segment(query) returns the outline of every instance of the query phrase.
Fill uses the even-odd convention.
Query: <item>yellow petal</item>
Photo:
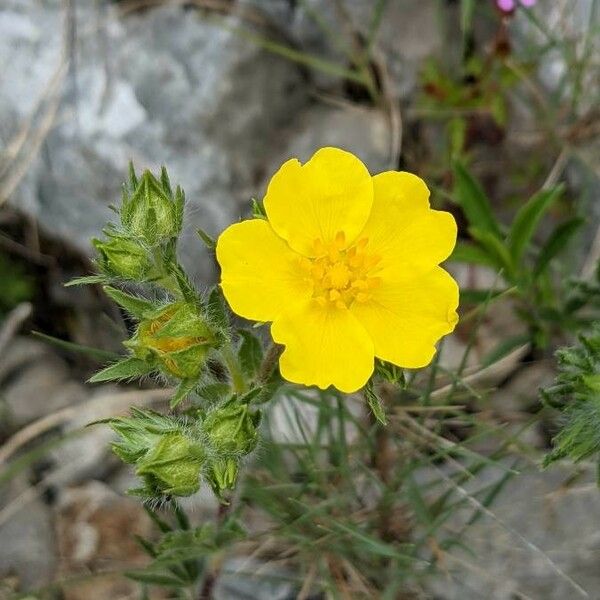
[[[273,324],[271,328],[273,340],[286,346],[280,360],[280,370],[283,377],[291,382],[317,386],[324,389],[331,385],[346,393],[354,392],[364,386],[374,370],[373,343],[362,326],[347,309],[330,306],[322,307],[312,300],[297,305],[289,312],[282,314]]]
[[[376,356],[399,366],[409,368],[419,368],[427,365],[431,360],[435,352],[434,344],[444,335],[450,333],[454,328],[458,320],[457,311],[459,291],[457,284],[449,274],[440,267],[435,267],[432,271],[414,278],[409,281],[399,282],[383,280],[378,288],[372,291],[369,301],[362,303],[355,302],[350,310],[365,328],[373,341]]]
[[[273,321],[285,307],[311,295],[311,288],[303,278],[303,273],[298,263],[303,259],[275,234],[267,221],[260,219],[254,219],[235,224],[229,227],[222,233],[217,242],[216,255],[221,268],[221,285],[225,296],[234,312],[248,319],[260,321]]]
[[[270,223],[277,234],[286,240],[293,249],[307,256],[314,256],[319,253],[315,248],[316,241],[326,244],[342,239],[340,249],[349,245],[361,231],[366,223],[371,209],[373,197],[373,184],[367,169],[360,160],[348,152],[335,148],[321,148],[304,166],[296,159],[292,159],[283,164],[270,181],[264,201],[264,205]],[[343,231],[343,238],[337,235]]]
[[[360,237],[369,239],[368,252],[380,257],[381,277],[385,277],[388,271],[395,279],[404,278],[409,279],[421,273],[429,271],[449,256],[455,246],[457,231],[456,222],[449,212],[430,210],[429,205],[429,191],[424,181],[412,174],[405,172],[386,172],[373,177],[374,191],[374,201],[369,219]]]

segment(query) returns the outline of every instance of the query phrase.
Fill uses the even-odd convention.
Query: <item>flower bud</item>
[[[167,495],[188,496],[198,491],[200,484],[200,475],[205,459],[205,454],[201,445],[190,439],[181,432],[173,432],[161,436],[159,441],[142,459],[138,461],[136,473],[145,479],[147,488],[155,493]]]
[[[260,412],[251,413],[247,405],[231,401],[226,405],[215,409],[208,413],[202,424],[202,429],[207,437],[208,441],[217,453],[222,456],[242,456],[251,452],[257,446],[258,436],[256,428],[260,421]]]
[[[173,199],[172,193],[168,184],[168,179],[160,183],[149,171],[145,171],[131,197],[125,193],[121,209],[121,221],[124,228],[133,235],[142,239],[152,247],[175,237],[180,233],[183,205],[182,191],[177,190],[177,199]]]
[[[222,492],[225,490],[234,488],[236,483],[239,471],[239,462],[237,458],[229,457],[230,458],[221,459],[213,461],[208,470],[206,477],[213,490],[217,496],[221,496]]]
[[[108,234],[108,238],[106,241],[98,240],[93,240],[93,244],[100,255],[99,260],[99,264],[102,270],[110,275],[138,281],[142,281],[146,279],[150,273],[153,267],[146,250],[143,246],[136,241],[120,235],[114,234]]]
[[[193,379],[199,375],[205,362],[207,353],[214,341],[214,336],[195,305],[184,302],[176,302],[159,309],[152,315],[141,321],[133,338],[126,343],[133,351],[137,357],[147,361],[154,361],[166,374],[183,379]]]

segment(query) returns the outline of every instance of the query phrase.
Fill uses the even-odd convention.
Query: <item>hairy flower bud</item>
[[[228,458],[213,461],[210,466],[206,475],[207,480],[216,494],[220,497],[224,490],[233,489],[236,483],[239,471],[239,459],[230,457]]]
[[[147,279],[153,267],[146,250],[141,244],[127,237],[109,232],[107,241],[97,240],[93,240],[93,245],[99,253],[99,264],[103,271],[110,275],[138,281],[142,281]]]
[[[200,473],[205,461],[205,455],[204,450],[198,442],[192,440],[181,432],[173,432],[161,436],[158,442],[142,459],[137,462],[137,474],[144,478],[147,487],[154,492],[167,495],[188,496],[198,491],[200,484]]]
[[[181,230],[183,206],[183,193],[178,189],[174,198],[164,171],[162,181],[158,181],[150,171],[145,171],[131,196],[125,193],[121,209],[121,221],[124,228],[134,236],[142,239],[152,247],[177,236]]]
[[[192,379],[198,376],[205,362],[208,350],[215,342],[213,334],[195,305],[185,302],[176,302],[159,309],[153,314],[140,322],[136,334],[126,343],[138,358],[148,361],[155,361],[160,369],[169,375],[183,379]]]
[[[247,405],[238,403],[232,400],[227,404],[209,412],[202,424],[202,428],[210,444],[220,456],[242,456],[248,454],[256,447],[258,439],[257,428],[260,421],[260,412],[251,413]]]

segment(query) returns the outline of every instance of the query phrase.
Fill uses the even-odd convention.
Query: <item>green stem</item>
[[[246,382],[237,357],[233,349],[231,342],[226,342],[221,349],[221,353],[224,362],[230,374],[234,389],[238,393],[245,393],[247,390]]]

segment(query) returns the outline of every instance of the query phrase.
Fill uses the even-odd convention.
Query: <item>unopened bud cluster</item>
[[[208,299],[193,287],[177,259],[177,242],[183,226],[184,194],[178,186],[173,194],[165,169],[158,178],[147,170],[140,178],[130,169],[129,183],[124,188],[118,223],[107,226],[104,240],[94,240],[100,275],[81,279],[81,283],[102,282],[105,291],[129,317],[133,334],[124,343],[126,352],[120,360],[114,362],[92,377],[91,381],[128,380],[138,377],[158,376],[176,389],[170,403],[171,410],[187,400],[187,409],[177,414],[134,409],[129,416],[107,420],[119,439],[113,443],[113,450],[124,462],[133,465],[142,485],[130,492],[148,498],[186,496],[197,492],[204,480],[219,497],[236,485],[242,460],[257,447],[260,412],[251,405],[254,398],[264,401],[267,388],[256,382],[260,343],[247,331],[241,339],[230,324],[219,288],[214,288]],[[254,365],[256,373],[249,372],[247,365]]]

